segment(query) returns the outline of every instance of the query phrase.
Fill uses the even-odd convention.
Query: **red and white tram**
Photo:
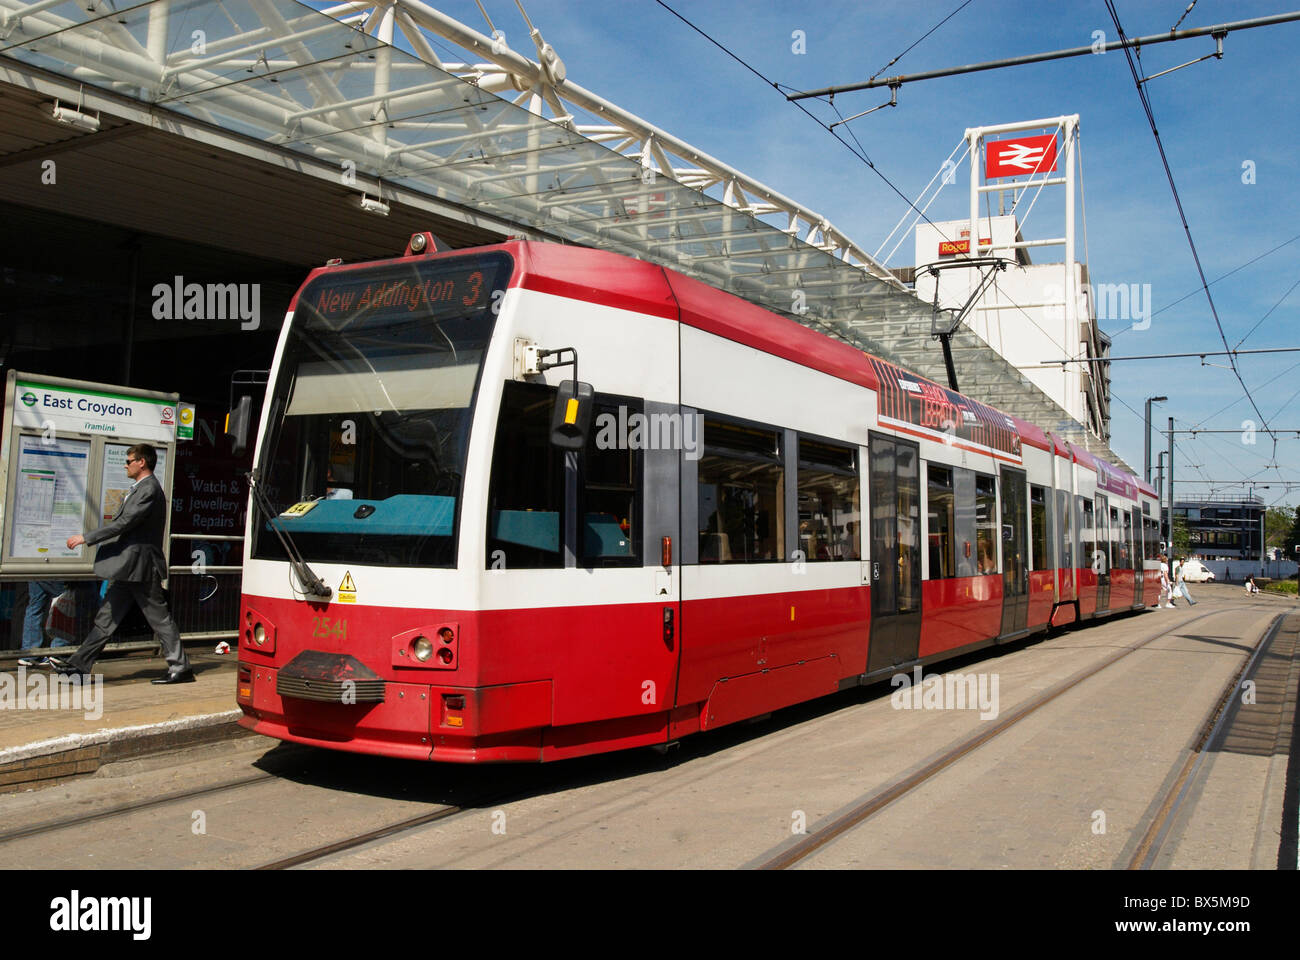
[[[456,762],[539,761],[667,742],[1054,625],[1142,608],[1155,602],[1155,491],[1032,426],[677,272],[603,251],[520,241],[436,254],[420,234],[400,259],[315,269],[295,298],[278,344],[258,437],[255,473],[264,500],[250,504],[244,564],[238,697],[244,726],[273,737],[343,750]],[[576,374],[547,360],[576,356]],[[562,379],[581,382],[555,403]]]

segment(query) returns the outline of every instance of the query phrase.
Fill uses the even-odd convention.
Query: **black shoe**
[[[67,662],[54,658],[50,658],[50,667],[54,673],[62,676],[75,677],[90,677],[89,673],[73,666]]]
[[[163,676],[154,679],[150,682],[157,685],[196,682],[196,678],[192,670],[188,669],[175,673],[169,672]]]

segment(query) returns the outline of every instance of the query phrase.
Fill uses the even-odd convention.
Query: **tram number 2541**
[[[334,620],[332,624],[329,617],[313,617],[313,628],[312,637],[317,638],[327,638],[331,636],[340,640],[347,640],[347,619]]]

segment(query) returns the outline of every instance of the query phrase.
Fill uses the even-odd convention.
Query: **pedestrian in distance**
[[[1160,591],[1158,599],[1158,607],[1162,609],[1173,608],[1172,593],[1169,575],[1169,568],[1165,554],[1158,554]]]
[[[69,537],[66,544],[70,550],[84,545],[99,545],[93,572],[110,583],[91,630],[76,652],[65,661],[54,660],[53,666],[62,674],[88,674],[102,650],[128,614],[133,603],[138,605],[161,644],[169,669],[164,675],[151,681],[156,684],[188,683],[196,681],[164,596],[162,583],[168,569],[162,541],[168,514],[165,494],[153,471],[158,458],[154,446],[142,442],[128,448],[125,469],[133,484],[112,520],[88,534]]]
[[[67,585],[61,581],[29,581],[28,586],[28,601],[25,615],[21,647],[24,652],[31,651],[46,645],[45,630],[45,623],[54,599],[65,591]],[[22,658],[17,662],[21,666],[48,666],[51,661],[48,657],[33,654]]]
[[[1253,596],[1258,595],[1260,591],[1252,576],[1247,576],[1245,583],[1245,588],[1248,595]]]
[[[1174,588],[1173,592],[1175,596],[1180,595],[1188,601],[1189,605],[1196,605],[1197,601],[1190,597],[1190,593],[1186,585],[1184,574],[1186,563],[1186,557],[1181,557],[1174,563]]]

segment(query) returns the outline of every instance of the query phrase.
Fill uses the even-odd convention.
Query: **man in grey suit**
[[[127,615],[133,602],[138,605],[160,642],[169,667],[167,674],[151,682],[159,684],[194,682],[195,678],[180,640],[178,628],[167,607],[162,587],[167,567],[162,545],[167,517],[167,504],[164,492],[153,472],[158,456],[152,444],[140,443],[128,448],[125,469],[133,484],[112,520],[86,536],[75,535],[66,540],[69,550],[82,545],[100,545],[94,567],[95,574],[109,582],[104,602],[95,617],[94,626],[79,648],[67,661],[56,661],[54,667],[63,674],[88,674],[102,650]]]

